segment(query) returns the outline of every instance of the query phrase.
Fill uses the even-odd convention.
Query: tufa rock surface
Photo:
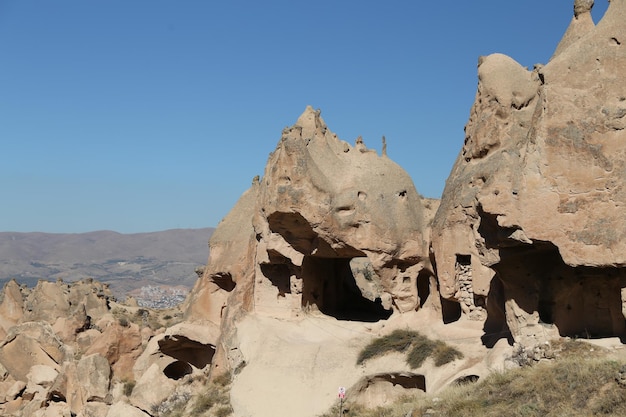
[[[187,302],[186,319],[193,321],[208,321],[221,326],[221,344],[216,351],[215,366],[235,367],[243,361],[238,345],[234,324],[247,312],[278,318],[295,318],[304,311],[317,312],[339,319],[375,322],[394,314],[420,309],[417,279],[424,279],[428,288],[432,274],[428,250],[429,227],[437,202],[421,197],[406,172],[386,156],[367,149],[360,137],[352,147],[329,130],[319,112],[308,107],[293,126],[285,129],[277,146],[270,156],[262,179],[255,178],[251,187],[218,226],[210,241],[210,257],[202,278],[198,281]]]
[[[208,265],[197,270],[199,279],[180,310],[157,311],[116,303],[107,287],[87,279],[73,284],[41,282],[32,290],[9,281],[0,296],[0,414],[16,416],[124,416],[199,415],[310,416],[323,414],[337,400],[336,386],[345,386],[351,401],[374,407],[402,396],[436,392],[451,384],[473,382],[498,369],[555,357],[549,340],[563,336],[604,339],[597,344],[622,346],[626,336],[626,222],[626,0],[613,0],[597,27],[590,16],[593,0],[575,0],[573,19],[549,62],[529,70],[502,53],[479,58],[477,95],[465,130],[465,139],[440,201],[420,197],[407,173],[387,157],[385,137],[382,156],[367,148],[361,136],[352,145],[339,139],[326,125],[319,112],[308,106],[292,127],[285,128],[261,178],[257,177],[211,236]],[[441,364],[431,358],[409,365],[403,352],[393,352],[359,361],[363,348],[378,338],[393,335],[395,330],[414,330],[438,345],[444,341],[459,352],[451,362]]]
[[[516,340],[543,336],[547,325],[562,336],[626,336],[624,316],[626,276],[626,129],[626,50],[622,43],[626,27],[626,1],[614,0],[596,27],[589,14],[593,1],[576,1],[574,18],[550,62],[529,72],[510,58],[497,54],[480,59],[478,92],[466,128],[465,143],[448,180],[433,224],[432,245],[442,298],[461,302],[464,312],[486,321],[485,331],[497,338],[511,331]],[[462,287],[468,283],[471,296],[464,298]]]

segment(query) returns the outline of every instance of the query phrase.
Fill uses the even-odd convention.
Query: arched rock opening
[[[331,245],[317,235],[305,218],[298,213],[275,212],[268,216],[268,223],[271,231],[280,235],[293,249],[304,255],[301,266],[295,266],[289,259],[273,250],[268,250],[269,263],[260,265],[261,272],[278,291],[277,298],[297,292],[300,297],[300,306],[305,309],[313,307],[325,314],[341,320],[349,320],[373,322],[388,318],[393,310],[384,308],[380,297],[366,297],[357,283],[350,263],[353,258],[364,258],[365,254],[359,250],[348,245]]]
[[[382,374],[369,375],[364,377],[349,390],[348,397],[357,403],[369,407],[374,407],[381,404],[392,402],[397,399],[409,395],[414,395],[418,392],[426,392],[426,381],[424,375],[409,373],[380,373]]]
[[[233,280],[231,273],[218,273],[210,276],[215,284],[219,286],[223,290],[230,292],[235,288],[236,284]]]
[[[419,308],[423,308],[429,297],[431,292],[431,285],[434,283],[430,281],[432,276],[430,272],[426,270],[421,270],[418,275],[417,280],[417,290],[419,302]]]
[[[176,380],[180,379],[186,375],[191,374],[193,370],[190,364],[186,362],[177,360],[171,363],[164,368],[163,372],[168,378]]]
[[[302,268],[303,284],[302,303],[303,307],[314,305],[323,313],[341,320],[348,320],[373,322],[388,318],[392,314],[392,310],[383,308],[381,299],[377,298],[373,301],[365,298],[357,284],[350,265],[350,258],[325,258],[310,256],[306,256],[303,261]]]
[[[524,319],[525,323],[536,324],[540,323],[555,324],[561,336],[592,338],[609,337],[620,337],[623,341],[626,336],[626,323],[622,310],[622,289],[626,287],[626,269],[611,267],[593,267],[581,266],[573,267],[565,264],[556,246],[548,242],[535,242],[531,245],[500,249],[500,262],[494,266],[503,284],[508,325],[515,332],[519,333],[521,324],[517,322],[513,312],[514,308],[520,309],[527,315]]]
[[[190,364],[199,369],[203,368],[211,362],[215,353],[215,346],[208,344],[204,344],[180,335],[168,335],[158,342],[160,351],[165,354],[183,362]]]

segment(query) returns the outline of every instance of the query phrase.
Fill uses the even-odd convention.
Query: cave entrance
[[[484,334],[480,339],[486,347],[491,348],[501,339],[506,338],[510,346],[513,345],[514,341],[506,320],[504,287],[497,273],[496,276],[491,280],[489,292],[485,304],[485,308],[487,315],[483,328]]]
[[[386,319],[392,314],[392,310],[384,308],[379,296],[372,301],[364,296],[356,281],[350,264],[351,258],[327,258],[311,256],[305,256],[302,266],[303,287],[302,292],[302,307],[314,306],[323,313],[341,320],[373,322]]]
[[[278,291],[278,298],[293,299],[293,295],[301,295],[300,306],[304,309],[314,307],[324,314],[343,320],[374,322],[388,318],[393,310],[384,308],[377,291],[369,291],[364,295],[362,288],[369,288],[371,285],[358,285],[350,262],[355,258],[365,258],[365,253],[351,246],[328,242],[318,236],[311,226],[308,220],[299,213],[283,212],[274,212],[267,217],[270,230],[279,235],[296,251],[304,255],[301,265],[296,267],[282,255],[272,250],[268,251],[269,263],[261,266],[261,272]],[[371,268],[363,275],[365,280],[372,277]]]
[[[589,338],[619,337],[624,341],[626,334],[626,322],[622,313],[621,291],[626,281],[626,270],[618,268],[574,267],[565,264],[556,246],[548,242],[536,242],[526,248],[504,248],[500,250],[501,261],[494,266],[502,282],[505,300],[514,300],[517,305],[530,315],[537,314],[539,322],[555,325],[562,336]]]
[[[423,308],[428,299],[430,295],[431,289],[431,285],[435,285],[431,280],[432,274],[428,271],[423,269],[418,273],[417,280],[417,289],[419,304],[419,308]]]
[[[404,398],[417,396],[426,392],[426,379],[424,375],[409,373],[382,373],[362,377],[356,384],[349,389],[349,394],[352,401],[372,409],[381,404],[397,401],[404,397]]]
[[[212,362],[213,357],[215,353],[215,346],[210,344],[205,344],[191,339],[185,336],[179,335],[169,335],[158,341],[159,349],[162,353],[176,359],[181,362],[188,363],[199,369],[201,369]],[[182,369],[183,365],[176,365],[176,369]]]

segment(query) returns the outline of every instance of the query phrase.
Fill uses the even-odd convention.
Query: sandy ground
[[[494,368],[503,367],[503,361],[510,348],[507,343],[498,343],[494,349],[488,350],[480,343],[481,327],[477,322],[461,321],[445,325],[434,321],[423,313],[419,312],[392,316],[389,320],[376,323],[341,321],[319,314],[307,314],[291,320],[251,315],[239,323],[240,347],[248,365],[235,378],[231,393],[231,399],[236,417],[248,417],[317,416],[327,411],[337,400],[339,387],[346,387],[350,395],[350,388],[364,376],[385,372],[405,372],[410,371],[404,360],[404,355],[397,353],[368,361],[363,365],[356,365],[357,355],[362,348],[374,338],[398,328],[413,328],[430,337],[444,340],[464,352],[465,358],[438,369],[429,361],[420,368],[411,372],[426,376],[427,392],[435,392],[460,376],[469,375],[484,375]],[[421,321],[424,326],[415,325]]]

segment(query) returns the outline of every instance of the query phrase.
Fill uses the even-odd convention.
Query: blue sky
[[[0,0],[0,231],[82,232],[107,229],[124,233],[216,226],[257,174],[261,176],[269,153],[274,149],[284,127],[294,123],[307,104],[320,109],[329,128],[351,144],[361,134],[367,146],[379,150],[382,134],[387,138],[389,156],[409,172],[419,192],[430,197],[439,197],[464,138],[463,128],[476,92],[476,66],[479,55],[504,52],[525,66],[547,62],[572,18],[573,1],[561,0],[419,2],[415,1],[285,1],[39,0]],[[594,21],[599,21],[609,2],[599,0],[594,8]]]

